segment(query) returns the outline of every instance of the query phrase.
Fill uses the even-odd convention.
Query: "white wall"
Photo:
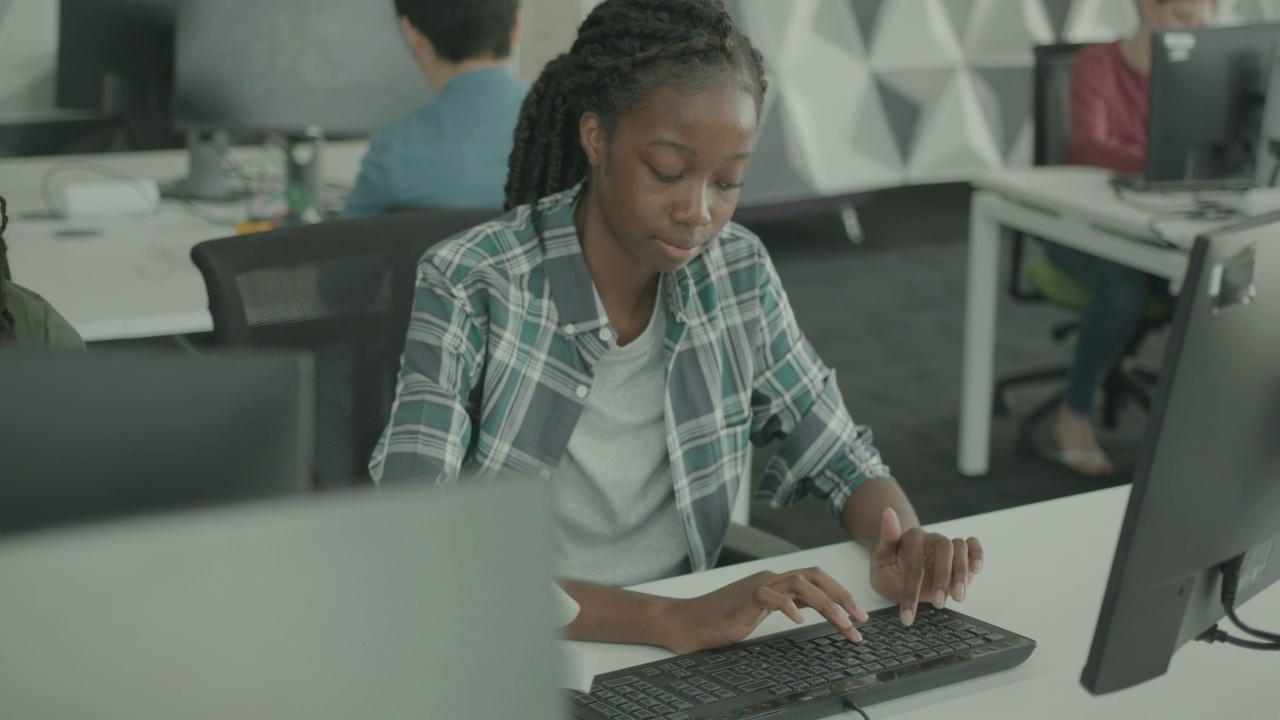
[[[517,74],[525,80],[534,81],[546,63],[568,50],[576,36],[578,26],[585,17],[586,13],[599,0],[524,0],[522,4],[524,25],[523,36],[517,55]]]
[[[0,119],[52,110],[54,106],[54,75],[56,67],[58,8],[57,0],[0,0]]]

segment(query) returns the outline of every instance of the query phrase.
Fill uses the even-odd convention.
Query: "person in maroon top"
[[[1080,52],[1071,84],[1068,162],[1103,167],[1123,173],[1140,173],[1144,170],[1153,32],[1196,29],[1206,26],[1216,10],[1217,0],[1138,0],[1141,23],[1135,35],[1117,42],[1090,46]],[[1058,244],[1046,243],[1046,255],[1053,263],[1090,286],[1093,298],[1083,314],[1064,400],[1051,432],[1058,447],[1058,459],[1076,472],[1091,476],[1112,474],[1115,468],[1099,446],[1092,423],[1095,399],[1105,378],[1132,336],[1153,294],[1171,304],[1167,283],[1135,269]]]

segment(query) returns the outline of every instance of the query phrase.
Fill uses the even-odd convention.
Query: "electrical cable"
[[[1244,555],[1239,555],[1226,561],[1219,566],[1222,575],[1221,584],[1220,599],[1227,616],[1238,628],[1246,633],[1269,643],[1275,643],[1280,648],[1280,634],[1255,629],[1241,621],[1235,612],[1236,596],[1239,586],[1240,574],[1244,560]]]
[[[865,720],[870,720],[868,714],[852,700],[846,696],[843,701],[844,709],[851,710],[857,713]]]

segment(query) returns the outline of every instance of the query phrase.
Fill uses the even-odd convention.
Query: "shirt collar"
[[[583,186],[581,182],[573,187],[542,199],[538,204],[542,215],[545,256],[545,269],[560,319],[560,328],[574,330],[568,334],[609,326],[608,318],[601,304],[583,254],[573,217],[573,210]],[[687,266],[662,276],[660,284],[661,291],[666,292],[668,313],[674,315],[676,322],[685,323],[693,283]],[[701,262],[700,256],[691,262]]]

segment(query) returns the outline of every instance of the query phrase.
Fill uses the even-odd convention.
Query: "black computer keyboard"
[[[715,650],[702,651],[596,676],[590,693],[570,692],[572,717],[582,720],[745,720],[764,717],[792,720],[823,717],[845,710],[847,701],[864,706],[1014,667],[1024,661],[1036,647],[1034,641],[951,610],[920,605],[916,622],[905,628],[898,619],[897,606],[871,612],[868,622],[857,625],[865,640],[853,644],[828,623],[802,627]]]

